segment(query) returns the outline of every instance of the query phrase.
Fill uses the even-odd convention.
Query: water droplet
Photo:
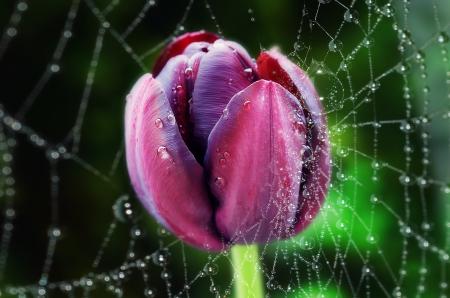
[[[401,297],[402,295],[402,293],[400,287],[396,286],[398,287],[395,287],[392,293],[393,297]]]
[[[155,290],[151,288],[146,288],[148,289],[145,289],[144,293],[145,297],[149,298],[153,298],[156,297],[156,292]]]
[[[164,125],[162,119],[158,118],[155,120],[155,126],[158,128],[163,128]]]
[[[251,105],[251,101],[247,100],[243,103],[243,106],[245,110],[249,110]]]
[[[339,170],[336,174],[337,179],[339,179],[341,181],[346,181],[347,179],[347,177],[344,172],[340,171]]]
[[[379,161],[373,160],[375,161],[372,161],[371,165],[373,169],[377,170],[381,168],[382,165],[381,164]]]
[[[137,239],[141,238],[144,234],[144,233],[140,228],[135,226],[131,229],[130,234],[131,238],[136,239]]]
[[[173,113],[169,113],[167,116],[168,123],[172,125],[175,125],[175,115],[174,117]]]
[[[124,196],[120,196],[114,204],[112,208],[113,208],[113,212],[116,219],[122,222],[126,222],[130,221],[133,215],[133,211],[131,207],[131,203],[128,200],[128,196],[126,195],[122,195]]]
[[[369,47],[373,45],[373,39],[371,37],[367,36],[366,36],[363,41],[363,46],[368,48]]]
[[[217,274],[219,270],[217,265],[213,263],[210,263],[209,265],[208,263],[204,269],[204,272],[208,275],[215,275]]]
[[[245,68],[244,71],[245,74],[248,79],[251,80],[253,79],[253,72],[252,68]]]
[[[396,68],[397,72],[401,74],[402,74],[406,73],[409,69],[409,66],[408,65],[404,63],[400,63]]]
[[[152,255],[152,260],[155,265],[160,266],[164,266],[168,264],[169,254],[169,253],[166,249],[163,249],[159,250],[153,254]]]
[[[307,237],[303,237],[299,240],[299,244],[300,248],[301,248],[305,250],[310,250],[314,248],[315,244],[313,239],[305,238]]]
[[[168,280],[172,277],[171,273],[165,270],[164,269],[161,273],[161,275],[160,275],[163,280]]]
[[[348,148],[343,147],[339,148],[339,149],[337,153],[340,157],[347,157],[349,155],[349,151]]]
[[[442,187],[442,192],[444,192],[446,194],[450,194],[450,185],[446,185]]]
[[[225,182],[224,178],[220,177],[216,177],[214,181],[214,184],[219,188],[223,188],[225,184]]]
[[[66,30],[65,32],[64,30],[63,36],[66,38],[71,38],[72,36],[72,32],[68,30]]]
[[[380,13],[389,18],[394,16],[394,10],[390,3],[388,3],[381,9]]]
[[[219,163],[221,166],[225,166],[226,162],[226,159],[222,158],[219,159]]]
[[[350,22],[357,23],[359,22],[359,15],[358,11],[357,11],[353,9],[348,9],[344,14],[344,19],[346,22]]]
[[[17,9],[22,12],[27,10],[28,8],[28,4],[25,2],[19,2],[17,5]]]
[[[319,0],[317,1],[321,4],[327,4],[331,2],[333,0]]]
[[[421,225],[421,228],[425,231],[429,231],[431,229],[431,225],[427,222],[423,222]]]
[[[428,186],[428,180],[426,178],[422,177],[418,177],[417,179],[417,183],[420,187],[424,187]]]
[[[334,39],[329,42],[328,47],[330,51],[335,52],[340,51],[342,49],[342,45],[343,45],[341,41],[337,39]]]
[[[186,78],[187,79],[193,78],[192,77],[193,71],[191,67],[187,67],[184,71],[184,75]]]
[[[60,68],[61,67],[57,64],[51,64],[50,67],[50,71],[54,73],[55,73],[59,72]]]
[[[404,185],[410,185],[414,182],[412,177],[406,174],[402,174],[399,178],[400,183]]]
[[[48,236],[52,238],[60,238],[62,234],[61,229],[57,227],[52,227],[48,229]]]
[[[338,222],[337,220],[336,227],[341,230],[345,230],[346,228],[346,224],[343,220],[339,220]]]
[[[379,199],[377,195],[373,194],[372,194],[370,198],[370,202],[373,204],[377,204],[379,203]]]
[[[440,260],[445,261],[445,262],[449,261],[450,257],[448,253],[442,251],[442,252],[439,253],[439,256]]]
[[[368,243],[372,244],[376,243],[376,239],[375,238],[373,235],[369,234],[366,239]]]
[[[293,203],[289,203],[288,206],[289,213],[290,212],[296,212],[297,210],[297,205]]]
[[[419,241],[419,246],[421,249],[425,249],[429,248],[430,244],[427,240],[423,239]]]
[[[409,226],[403,225],[402,225],[400,229],[400,233],[404,236],[407,237],[411,236],[412,232],[411,228]]]
[[[442,44],[447,43],[449,41],[449,37],[447,33],[445,32],[441,32],[437,37],[437,41]]]
[[[413,132],[414,128],[412,123],[409,121],[405,121],[407,120],[403,121],[402,121],[400,126],[400,130],[406,133],[408,133]]]
[[[229,110],[226,108],[225,108],[222,113],[224,119],[228,119],[229,115]]]
[[[371,91],[374,92],[380,87],[380,83],[378,81],[374,81],[368,84],[370,85],[368,86]]]
[[[164,159],[169,159],[170,157],[170,155],[166,147],[164,146],[159,146],[157,150],[157,156],[160,158],[166,160]]]

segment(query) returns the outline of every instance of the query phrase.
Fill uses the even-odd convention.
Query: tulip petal
[[[163,120],[172,112],[169,102],[161,85],[158,81],[146,75],[143,83],[136,87],[141,89],[132,94],[132,98],[128,101],[126,109],[126,149],[130,175],[136,181],[133,185],[139,184],[137,193],[144,207],[158,219],[165,226],[181,239],[192,245],[209,250],[221,250],[225,248],[223,242],[215,230],[213,223],[213,210],[205,185],[203,170],[185,144],[175,123]],[[158,125],[160,119],[164,122],[163,126]]]
[[[136,139],[135,128],[136,119],[138,114],[138,107],[140,106],[140,102],[144,99],[144,93],[149,91],[147,89],[151,80],[153,80],[152,75],[148,74],[145,74],[137,81],[128,95],[127,98],[124,123],[125,129],[126,157],[128,170],[131,182],[138,197],[144,197],[144,192],[140,178],[137,172],[137,168],[135,154]]]
[[[194,86],[191,109],[191,119],[193,126],[193,133],[197,148],[198,155],[202,156],[206,149],[207,141],[209,134],[221,115],[223,110],[233,96],[238,92],[250,85],[254,81],[252,65],[244,65],[243,61],[251,61],[251,59],[245,50],[237,50],[231,47],[225,42],[221,40],[217,40],[210,48],[209,52],[204,55],[201,61]]]
[[[209,47],[211,44],[212,43],[204,42],[194,42],[190,44],[184,49],[183,54],[189,57],[190,57],[197,53],[201,53],[199,52],[205,53],[209,51]]]
[[[219,120],[209,136],[207,152],[205,158],[205,167],[208,171],[208,182],[212,192],[218,200],[216,215],[216,225],[221,234],[234,243],[259,242],[264,243],[268,241],[292,236],[292,230],[297,218],[298,198],[302,168],[302,150],[305,143],[306,131],[303,113],[296,98],[278,83],[264,80],[259,80],[234,96],[226,107],[227,111]]]
[[[188,66],[188,58],[183,55],[179,55],[170,59],[156,78],[160,83],[163,88],[165,93],[169,100],[173,114],[168,114],[167,119],[170,122],[176,121],[183,139],[187,143],[189,143],[189,134],[190,130],[189,125],[190,124],[189,117],[189,110],[187,80],[186,70]]]
[[[166,47],[162,54],[158,58],[155,63],[153,69],[153,75],[157,76],[169,59],[177,55],[182,54],[186,47],[190,45],[191,43],[204,41],[205,42],[212,43],[219,38],[218,36],[212,33],[203,31],[198,31],[196,32],[192,32],[186,33],[176,38],[170,43]]]
[[[304,110],[305,117],[308,124],[308,135],[307,139],[310,150],[306,151],[304,173],[300,199],[301,203],[300,213],[305,219],[299,220],[295,228],[296,233],[304,229],[312,220],[319,210],[326,195],[330,178],[330,152],[326,121],[323,108],[320,102],[319,97],[311,81],[305,72],[276,50],[261,53],[257,60],[258,70],[258,74],[262,78],[276,82],[283,86],[298,98]]]

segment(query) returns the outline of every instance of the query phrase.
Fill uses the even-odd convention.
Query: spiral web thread
[[[324,80],[328,82],[325,92],[319,88],[328,117],[333,154],[333,173],[329,196],[318,221],[305,232],[291,240],[261,246],[262,269],[268,295],[278,297],[331,297],[335,295],[345,297],[399,297],[403,295],[426,297],[428,292],[447,298],[450,243],[450,174],[438,169],[445,165],[448,169],[450,150],[450,69],[448,54],[450,22],[439,17],[439,11],[449,7],[444,1],[431,1],[421,4],[417,1],[366,1],[358,12],[353,9],[355,1],[320,0],[313,11],[304,9],[300,14],[298,35],[290,55],[317,81]],[[62,238],[61,221],[58,215],[60,177],[58,171],[61,161],[74,163],[104,187],[113,188],[111,180],[123,155],[123,147],[118,148],[109,172],[101,172],[79,153],[83,127],[96,79],[96,73],[106,38],[110,38],[126,52],[130,63],[136,64],[144,73],[149,70],[143,60],[162,48],[171,38],[182,33],[195,0],[190,0],[172,35],[142,53],[134,49],[128,38],[158,3],[152,0],[143,2],[136,16],[125,30],[120,32],[108,20],[111,13],[121,8],[121,0],[112,0],[105,8],[99,8],[94,0],[73,0],[65,18],[65,23],[47,67],[22,103],[16,114],[10,114],[7,105],[1,105],[0,112],[1,190],[0,194],[3,217],[0,242],[0,294],[18,297],[59,295],[63,297],[90,296],[99,289],[112,296],[127,297],[126,286],[129,276],[138,273],[144,284],[140,292],[146,296],[190,297],[198,283],[207,280],[211,296],[230,297],[234,276],[225,281],[216,277],[222,266],[231,266],[230,253],[210,254],[200,270],[193,270],[188,251],[181,241],[169,237],[164,229],[158,228],[160,249],[142,254],[134,251],[134,246],[145,238],[143,224],[149,217],[135,217],[132,207],[134,193],[124,193],[114,204],[110,224],[91,266],[79,278],[68,280],[52,278],[54,255]],[[16,220],[21,215],[15,204],[15,160],[21,158],[14,153],[20,136],[48,158],[50,192],[51,224],[48,230],[47,252],[39,280],[32,284],[3,284],[8,272],[6,267]],[[32,110],[41,93],[63,65],[65,52],[73,35],[72,29],[80,10],[86,8],[93,14],[99,25],[76,118],[72,128],[61,145],[50,143],[45,137],[21,120]],[[124,217],[132,221],[127,252],[121,265],[103,272],[98,269]],[[7,48],[21,32],[22,19],[26,18],[29,7],[37,4],[20,0],[15,5],[0,40],[0,59],[7,59]],[[377,34],[388,27],[397,37],[397,45],[388,51],[398,51],[400,59],[396,63],[379,71],[374,67],[383,57],[379,55]],[[396,119],[385,118],[386,100],[376,96],[393,79],[398,80],[397,91],[404,96],[394,99],[404,101],[403,116]],[[306,28],[312,28],[328,39],[324,57],[307,62],[306,58],[312,50],[301,41]],[[405,147],[389,149],[402,152],[403,160],[384,160],[384,132],[393,130]],[[433,24],[423,38],[416,38],[415,29],[410,27],[410,18],[420,16],[419,9],[431,10]],[[184,284],[173,284],[170,257],[175,254],[182,254]],[[340,18],[336,19],[337,30],[330,31],[320,21],[321,13],[329,9],[340,10]],[[403,189],[403,198],[393,198],[377,190],[388,179]],[[366,68],[365,84],[355,87],[353,82],[359,74],[352,72],[352,61],[364,61]],[[375,227],[376,220],[393,222],[387,231],[395,237],[397,251],[385,253],[393,248],[383,239],[387,230]],[[203,4],[213,26],[220,35],[224,29],[215,14],[214,2]],[[349,31],[359,38],[352,49],[345,51],[340,38]],[[433,68],[427,57],[437,50],[440,67]],[[249,24],[260,21],[252,8],[240,7],[248,12]],[[153,285],[155,278],[162,280],[167,288],[157,294]],[[359,117],[362,109],[371,109],[371,118]],[[368,142],[373,151],[363,151],[359,142]],[[437,135],[435,122],[444,127],[444,135]],[[369,164],[369,175],[358,172]],[[330,60],[338,58],[337,68]],[[436,151],[445,152],[434,159]],[[412,214],[412,210],[419,210],[420,214]],[[86,52],[93,46],[86,44]],[[389,259],[393,253],[397,260]]]

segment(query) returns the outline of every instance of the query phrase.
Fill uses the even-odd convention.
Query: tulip
[[[185,34],[174,39],[165,49],[154,65],[153,74],[144,74],[136,83],[127,97],[125,116],[126,159],[132,185],[143,206],[165,227],[188,244],[209,251],[221,251],[235,244],[263,243],[292,237],[307,227],[317,214],[326,196],[330,174],[330,160],[329,143],[324,112],[316,90],[306,73],[277,50],[263,51],[255,62],[240,44],[220,38],[214,34],[202,31]]]

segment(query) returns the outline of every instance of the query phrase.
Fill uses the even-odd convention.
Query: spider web
[[[0,246],[0,296],[13,297],[166,297],[231,297],[233,290],[234,276],[229,252],[214,254],[199,252],[185,245],[156,224],[141,208],[129,186],[123,160],[122,121],[124,98],[134,79],[148,71],[153,58],[168,41],[191,27],[192,14],[203,15],[200,26],[227,36],[234,23],[224,18],[224,3],[191,0],[179,5],[174,3],[174,17],[166,18],[157,14],[162,1],[113,1],[76,0],[53,7],[58,34],[33,26],[40,13],[37,3],[19,0],[1,11],[3,30],[0,41],[0,57],[3,95],[0,110],[0,199],[2,215]],[[319,216],[307,230],[290,240],[260,246],[261,264],[267,297],[447,297],[450,244],[450,68],[448,51],[450,24],[447,1],[354,1],[321,0],[290,7],[296,14],[297,35],[284,51],[313,77],[328,116],[333,155],[333,175],[328,197]],[[259,48],[268,48],[275,40],[268,42],[263,30],[272,23],[256,6],[235,3],[234,9],[254,31]],[[171,32],[157,33],[159,28],[147,29],[148,20],[159,19],[173,27]],[[31,73],[23,86],[19,71]]]

